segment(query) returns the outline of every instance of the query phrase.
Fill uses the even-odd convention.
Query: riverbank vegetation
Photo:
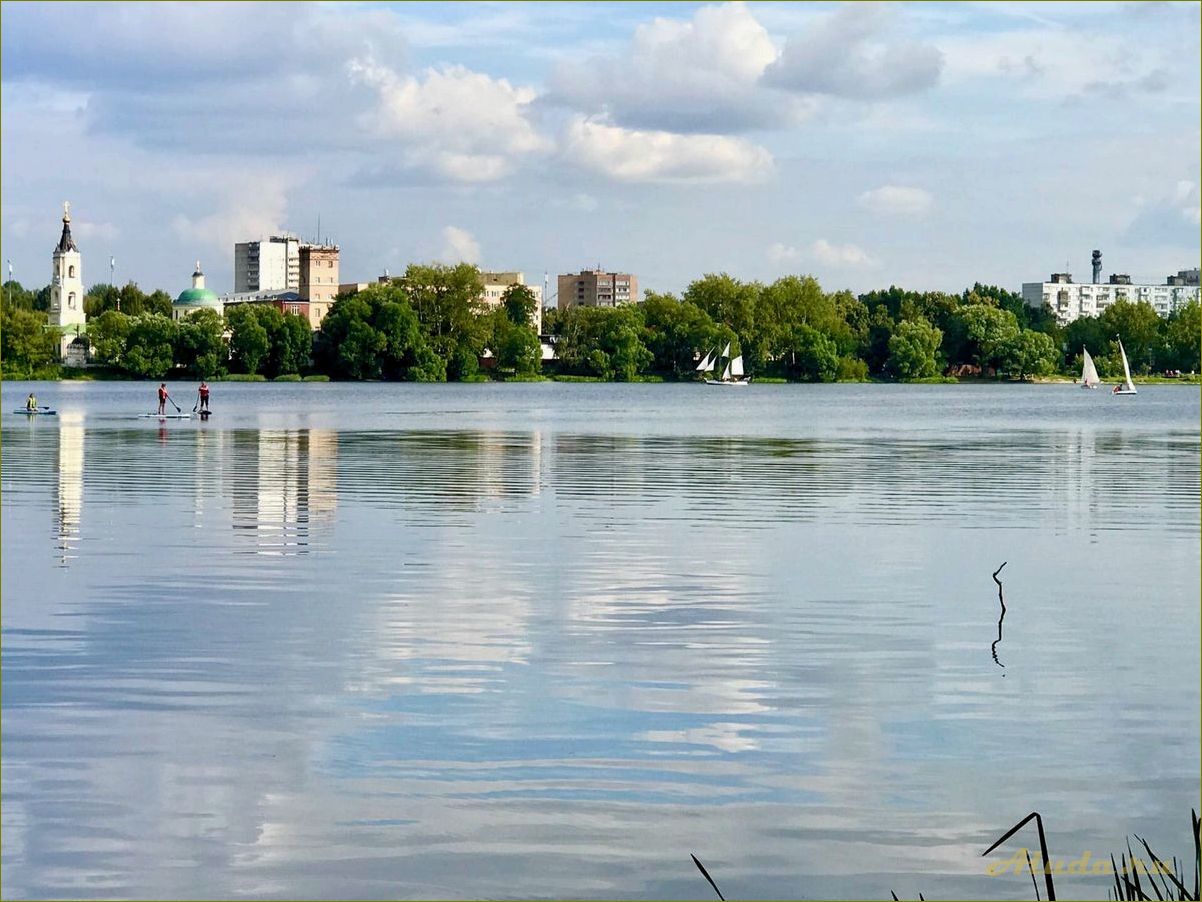
[[[679,295],[649,291],[640,304],[614,308],[548,309],[543,316],[544,339],[554,347],[556,360],[543,363],[540,339],[531,325],[537,300],[526,286],[512,286],[494,307],[480,303],[479,272],[474,266],[411,265],[402,276],[337,299],[316,334],[305,318],[264,305],[231,305],[224,316],[203,309],[175,322],[166,292],[143,293],[136,285],[92,287],[85,300],[94,361],[112,373],[131,378],[262,376],[270,379],[315,376],[346,380],[477,381],[483,378],[528,380],[543,376],[610,381],[689,380],[703,354],[731,346],[731,355],[743,355],[745,371],[757,380],[818,382],[886,380],[925,382],[953,378],[1025,380],[1080,375],[1082,348],[1088,348],[1103,378],[1121,378],[1120,336],[1136,376],[1199,372],[1201,322],[1197,301],[1162,319],[1148,303],[1115,302],[1101,314],[1060,328],[1050,311],[1029,309],[1015,293],[978,283],[958,294],[911,291],[896,287],[860,294],[824,290],[812,276],[787,276],[768,284],[741,281],[726,274],[709,274],[693,282]],[[50,289],[33,292],[9,281],[0,313],[0,358],[5,378],[56,378],[57,335],[45,325]]]

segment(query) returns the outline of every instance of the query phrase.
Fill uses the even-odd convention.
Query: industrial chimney
[[[1092,251],[1093,284],[1099,284],[1102,268],[1102,255],[1100,250],[1096,249]]]

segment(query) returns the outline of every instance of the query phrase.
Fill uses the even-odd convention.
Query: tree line
[[[84,300],[94,361],[123,376],[159,379],[175,374],[214,379],[235,372],[269,377],[314,374],[349,380],[464,381],[485,378],[531,378],[545,372],[626,381],[644,378],[693,379],[700,355],[729,343],[750,375],[811,382],[938,379],[947,374],[1022,379],[1053,374],[1079,375],[1082,348],[1088,348],[1103,378],[1122,375],[1116,338],[1121,337],[1133,370],[1143,374],[1165,370],[1200,371],[1200,318],[1196,300],[1165,318],[1147,304],[1117,301],[1098,316],[1059,326],[1049,309],[1030,309],[1015,292],[978,283],[958,294],[910,291],[895,287],[856,295],[848,291],[827,292],[810,276],[788,276],[767,284],[712,273],[693,282],[680,294],[648,292],[641,303],[615,308],[548,309],[543,322],[558,359],[544,366],[533,322],[537,300],[526,286],[510,286],[496,307],[481,302],[479,271],[472,265],[410,265],[402,276],[336,299],[316,334],[305,318],[261,304],[232,305],[224,315],[201,309],[175,322],[166,292],[143,293],[137,286],[94,285]],[[33,292],[9,281],[0,313],[0,353],[6,376],[53,378],[57,336],[45,327],[50,288]]]

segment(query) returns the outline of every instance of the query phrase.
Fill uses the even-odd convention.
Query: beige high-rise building
[[[299,292],[302,300],[308,302],[308,310],[311,327],[317,330],[339,291],[339,247],[335,245],[320,245],[302,244],[299,249]]]
[[[598,269],[581,271],[577,274],[559,274],[557,304],[560,310],[576,306],[613,307],[638,302],[638,279],[634,274],[608,272]]]
[[[535,310],[531,321],[537,331],[541,333],[542,321],[543,291],[542,286],[525,284],[524,273],[516,271],[495,272],[491,271],[480,271],[481,288],[481,300],[490,307],[496,307],[500,305],[506,290],[512,285],[521,285],[529,289],[535,298]]]

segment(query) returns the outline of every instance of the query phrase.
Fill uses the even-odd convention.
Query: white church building
[[[84,295],[81,254],[73,239],[70,228],[69,202],[64,202],[63,225],[61,236],[52,257],[52,275],[48,325],[61,331],[59,358],[64,365],[81,367],[87,365],[90,347],[86,334],[86,318],[84,310]]]

